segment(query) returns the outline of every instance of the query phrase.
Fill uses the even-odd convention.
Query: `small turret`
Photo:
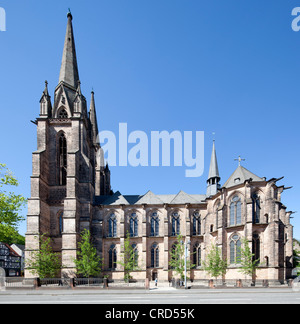
[[[49,96],[48,87],[48,83],[49,82],[45,81],[45,88],[43,92],[42,96],[40,100],[40,117],[43,118],[47,118],[51,117],[52,106],[51,101],[51,97]]]

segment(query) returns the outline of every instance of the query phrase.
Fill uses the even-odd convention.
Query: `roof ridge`
[[[198,202],[191,196],[182,190],[181,189],[178,193],[173,199],[170,203],[171,204],[176,201],[177,198],[181,196],[180,195],[188,196],[190,199],[196,203]]]

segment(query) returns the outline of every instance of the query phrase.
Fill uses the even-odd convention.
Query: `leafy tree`
[[[89,230],[85,229],[81,234],[81,240],[78,244],[79,249],[77,253],[77,259],[73,259],[76,266],[77,273],[81,275],[85,278],[88,278],[94,276],[99,276],[101,272],[102,268],[102,259],[98,256],[95,248],[91,242],[91,235]]]
[[[227,259],[223,260],[221,251],[216,245],[212,244],[208,254],[207,254],[206,258],[203,263],[204,267],[204,270],[208,272],[210,275],[216,279],[220,276],[226,275],[225,274],[227,270]]]
[[[185,245],[183,240],[183,236],[179,234],[178,236],[177,234],[177,241],[173,246],[170,253],[170,259],[169,264],[170,268],[174,270],[178,275],[180,275],[182,281],[185,277]],[[195,265],[191,264],[190,258],[187,258],[186,263],[186,267],[188,272]]]
[[[24,244],[24,239],[18,234],[17,227],[19,223],[25,219],[21,216],[19,214],[22,208],[26,203],[26,199],[21,195],[17,195],[1,188],[17,187],[19,184],[17,179],[15,178],[10,170],[6,168],[6,165],[0,163],[0,241],[5,242],[9,244],[16,243]]]
[[[133,277],[129,274],[133,271],[139,270],[138,263],[137,255],[135,251],[130,242],[130,235],[127,231],[126,239],[125,237],[124,242],[122,249],[121,256],[121,260],[116,262],[119,264],[124,268],[124,281],[127,282]]]
[[[10,244],[8,245],[15,244],[20,244],[25,245],[25,237],[19,234],[17,230],[11,226],[10,226],[6,224],[0,224],[0,241],[3,242]]]
[[[238,272],[241,272],[246,275],[253,276],[255,275],[255,271],[258,265],[259,261],[254,259],[255,254],[253,254],[248,243],[248,241],[245,236],[242,240],[242,246],[240,250],[240,254],[238,262],[239,263],[241,267]]]
[[[299,246],[300,244],[300,242],[299,241],[295,239],[293,245],[294,246],[293,251],[293,268],[296,268],[297,270],[297,276],[300,276],[300,250],[297,250],[296,248],[296,244],[297,242]]]
[[[29,270],[33,275],[37,275],[40,279],[49,278],[53,278],[57,277],[61,268],[61,259],[59,254],[54,252],[51,246],[51,239],[44,234],[42,234],[39,239],[40,247],[38,251],[31,252],[30,258],[26,260],[26,265]]]

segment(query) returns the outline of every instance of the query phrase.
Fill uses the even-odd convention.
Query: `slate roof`
[[[184,204],[188,203],[195,204],[203,203],[206,199],[206,195],[190,195],[182,191],[177,194],[167,195],[157,195],[150,191],[149,191],[144,195],[123,195],[118,191],[110,196],[104,196],[96,197],[95,204],[98,205],[108,205],[112,206],[119,205],[143,205],[141,204],[156,205],[170,204],[177,205]]]
[[[252,179],[252,181],[256,181],[260,182],[261,181],[265,181],[265,178],[262,178],[256,175],[245,168],[243,166],[239,165],[238,167],[229,178],[223,186],[225,188],[229,188],[243,183],[247,180]]]

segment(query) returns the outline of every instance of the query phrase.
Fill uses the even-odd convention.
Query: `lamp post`
[[[184,258],[185,264],[185,289],[187,289],[187,262],[188,248],[188,244],[192,244],[191,243],[190,241],[185,241],[185,260]]]

